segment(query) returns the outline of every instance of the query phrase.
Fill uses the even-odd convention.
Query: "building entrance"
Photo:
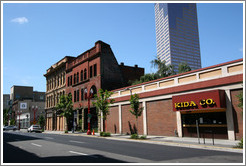
[[[197,137],[197,127],[196,122],[198,122],[198,126],[200,138],[211,138],[213,137],[219,139],[228,139],[227,128],[226,117],[226,113],[225,111],[217,112],[213,112],[217,110],[211,110],[207,112],[203,111],[198,112],[194,111],[187,111],[181,112],[182,124],[183,136],[186,137]]]
[[[98,130],[98,117],[96,112],[96,108],[90,108],[91,119],[90,117],[91,132],[92,131],[94,130],[92,129],[97,130]],[[87,131],[88,129],[88,109],[85,109],[84,112],[84,130]]]

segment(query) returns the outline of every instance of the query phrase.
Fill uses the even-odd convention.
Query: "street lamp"
[[[17,113],[19,116],[19,131],[20,129],[20,116],[22,112],[21,110],[18,110]]]
[[[36,124],[35,117],[35,113],[38,109],[38,108],[37,104],[36,106],[32,106],[32,110],[34,111],[34,119],[33,123]]]
[[[90,100],[92,97],[93,93],[94,93],[92,88],[91,88],[89,93],[88,94],[87,96],[87,89],[84,90],[85,94],[85,99],[88,99],[88,128],[87,135],[91,135],[90,124],[90,120],[91,116],[90,111]]]

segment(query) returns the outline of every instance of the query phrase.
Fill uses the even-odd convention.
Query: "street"
[[[243,154],[241,153],[225,152],[212,150],[208,150],[170,146],[135,142],[112,140],[94,137],[68,135],[60,134],[31,133],[7,131],[3,133],[3,163],[243,163]]]

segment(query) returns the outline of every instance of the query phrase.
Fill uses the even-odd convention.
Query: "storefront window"
[[[182,121],[183,125],[195,125],[196,123],[196,121],[197,119],[200,125],[204,124],[215,125],[225,125],[226,123],[226,113],[224,112],[213,112],[211,113],[192,113],[182,114]]]

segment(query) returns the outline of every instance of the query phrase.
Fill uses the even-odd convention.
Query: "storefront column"
[[[181,113],[180,111],[176,111],[176,115],[177,127],[178,137],[182,137],[183,135],[182,130],[182,126]]]
[[[226,96],[225,94],[226,102],[226,116],[227,122],[228,138],[230,140],[235,140],[234,124],[233,119],[233,114],[231,100],[230,90],[225,90]]]
[[[100,111],[101,113],[100,121],[101,123],[100,122],[101,127],[101,131],[103,131],[104,125],[103,127],[104,124],[103,119],[103,115],[102,111]],[[105,132],[106,132],[106,131],[105,130]]]
[[[146,135],[147,135],[147,115],[146,117],[147,114],[146,101],[143,101],[143,134]]]
[[[121,104],[117,107],[119,107],[119,133],[122,134],[122,113]]]

